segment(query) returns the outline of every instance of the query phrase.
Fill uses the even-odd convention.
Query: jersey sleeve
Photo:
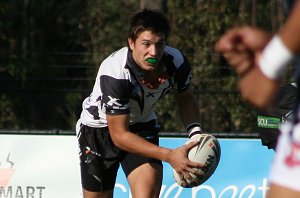
[[[174,84],[171,86],[179,92],[182,92],[186,90],[189,86],[191,82],[192,73],[191,68],[191,66],[189,62],[183,53],[179,50],[175,48],[168,46],[165,47],[164,61],[166,64],[167,69],[169,73],[172,78],[172,83]]]
[[[129,106],[129,100],[132,87],[130,81],[127,79],[117,79],[107,75],[104,75],[100,77],[100,84],[102,91],[102,101],[101,99],[102,105],[101,103],[102,108],[105,108],[105,113],[109,115],[114,115],[129,114],[130,111]]]

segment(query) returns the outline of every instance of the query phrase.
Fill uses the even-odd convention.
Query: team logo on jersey
[[[116,98],[114,98],[110,96],[108,96],[109,101],[107,102],[107,106],[113,107],[113,109],[124,109],[128,108],[128,105],[124,105],[118,101],[120,101],[120,100]]]
[[[7,186],[15,171],[14,167],[14,163],[10,160],[10,153],[9,151],[6,161],[2,162],[0,158],[0,188],[5,188]]]
[[[117,102],[119,100],[116,98],[114,98],[110,96],[108,96],[109,100],[107,104],[109,106],[123,106],[121,104]]]

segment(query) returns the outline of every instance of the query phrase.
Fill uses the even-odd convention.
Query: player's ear
[[[128,38],[128,45],[131,51],[132,50],[134,49],[134,41],[130,38]]]

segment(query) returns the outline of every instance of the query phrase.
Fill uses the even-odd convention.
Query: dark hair
[[[148,9],[144,9],[134,14],[131,19],[130,30],[129,28],[128,38],[130,38],[134,41],[136,40],[139,35],[143,32],[148,30],[151,31],[156,34],[161,35],[161,34],[165,36],[166,40],[170,32],[170,26],[167,18],[160,12],[155,10]]]

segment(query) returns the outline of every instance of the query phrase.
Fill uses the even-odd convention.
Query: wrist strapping
[[[197,134],[201,134],[202,132],[201,126],[200,123],[193,123],[189,124],[186,128],[186,129],[189,134],[188,136],[189,136],[190,139],[193,135]]]
[[[287,48],[278,35],[277,35],[272,38],[272,39],[267,45],[263,51],[261,56],[259,60],[259,67],[263,74],[270,79],[275,80],[279,79],[282,75],[284,70],[289,62],[293,59],[293,53]]]

